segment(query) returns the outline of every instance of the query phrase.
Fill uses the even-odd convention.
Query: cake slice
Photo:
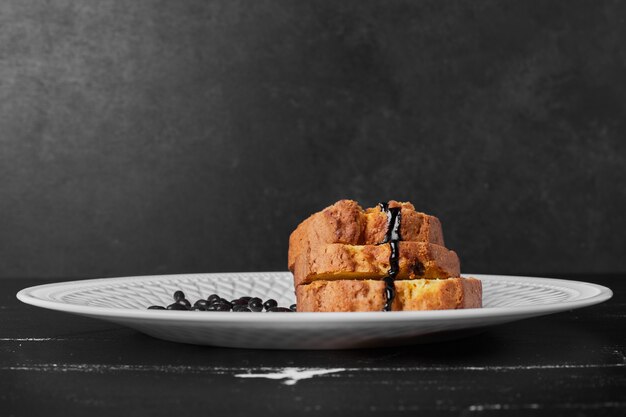
[[[384,240],[387,229],[387,215],[378,207],[363,210],[358,203],[352,200],[340,200],[334,204],[312,215],[301,223],[292,233],[289,240],[288,263],[289,269],[293,271],[296,258],[300,255],[320,245],[338,243],[353,245],[376,245]],[[445,247],[441,223],[437,218],[417,211],[411,203],[403,203],[395,201],[389,201],[389,208],[400,207],[402,221],[400,227],[400,232],[403,241],[429,242]]]
[[[297,306],[299,312],[343,312],[382,311],[386,301],[385,296],[385,282],[380,280],[343,280],[329,281],[322,280],[296,287]],[[395,287],[396,293],[391,307],[393,311],[432,310],[472,308],[482,308],[482,289],[481,282],[474,278],[449,278],[443,279],[395,280]]]
[[[374,245],[322,244],[311,248],[297,257],[293,266],[294,282],[296,286],[320,280],[357,279],[383,279],[387,274],[390,267],[390,246],[386,244]],[[423,242],[408,242],[402,241],[398,243],[399,249],[398,263],[399,269],[396,279],[416,279],[425,278],[430,279],[454,277],[458,277],[460,273],[460,264],[457,254],[453,251],[439,245]]]

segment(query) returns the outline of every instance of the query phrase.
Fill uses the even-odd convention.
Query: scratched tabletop
[[[614,298],[600,305],[494,327],[479,335],[446,343],[382,349],[331,351],[282,351],[215,348],[165,342],[114,324],[24,305],[15,298],[15,293],[22,288],[56,281],[31,279],[0,279],[0,416],[156,416],[243,415],[247,416],[314,415],[388,415],[425,413],[429,415],[562,415],[573,416],[626,415],[626,276],[582,276],[560,276],[606,285],[614,291]]]

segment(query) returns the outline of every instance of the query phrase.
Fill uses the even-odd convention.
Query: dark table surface
[[[252,416],[303,415],[423,414],[430,415],[626,415],[626,276],[560,276],[606,285],[614,291],[613,299],[600,305],[493,327],[483,334],[451,342],[386,349],[327,351],[276,351],[216,348],[179,344],[159,340],[113,324],[21,304],[14,296],[20,288],[54,281],[34,279],[0,279],[0,416],[136,415],[157,416],[241,415]],[[290,385],[286,379],[240,378],[234,376],[243,372],[264,373],[281,372],[285,368],[344,368],[348,370],[312,377]]]

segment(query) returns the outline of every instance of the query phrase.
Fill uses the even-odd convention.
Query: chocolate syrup
[[[391,311],[391,307],[395,294],[395,279],[399,271],[399,245],[398,243],[401,239],[400,233],[401,213],[400,207],[393,208],[389,209],[388,203],[380,202],[379,206],[382,212],[386,213],[387,217],[387,232],[381,244],[389,243],[390,247],[390,256],[389,261],[390,267],[384,280],[385,284],[385,297],[386,301],[382,311]]]

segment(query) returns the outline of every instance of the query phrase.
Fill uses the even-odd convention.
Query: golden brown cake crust
[[[386,276],[389,269],[390,245],[361,245],[327,244],[313,247],[306,253],[302,253],[296,260],[292,271],[294,275],[294,282],[296,286],[318,280],[356,279],[381,279]],[[400,241],[399,245],[399,268],[398,279],[438,278],[451,277],[458,277],[460,273],[460,263],[456,253],[442,246],[424,242],[410,242]]]
[[[392,311],[433,310],[471,308],[482,308],[482,285],[480,280],[473,278],[449,278],[447,279],[395,280],[396,295],[392,305]],[[379,280],[348,280],[326,281],[322,280],[305,285],[296,286],[297,303],[299,312],[346,312],[369,311],[382,311],[385,302],[384,293],[384,282]]]
[[[290,236],[289,242],[288,263],[289,269],[293,271],[296,258],[302,254],[319,245],[338,243],[353,245],[374,245],[381,242],[384,238],[387,230],[387,216],[377,207],[363,210],[358,203],[352,200],[340,200],[334,204],[314,214],[302,222]],[[441,223],[436,217],[415,211],[414,205],[406,202],[389,201],[389,208],[400,207],[402,220],[400,228],[400,232],[403,241],[429,242],[445,247]]]

